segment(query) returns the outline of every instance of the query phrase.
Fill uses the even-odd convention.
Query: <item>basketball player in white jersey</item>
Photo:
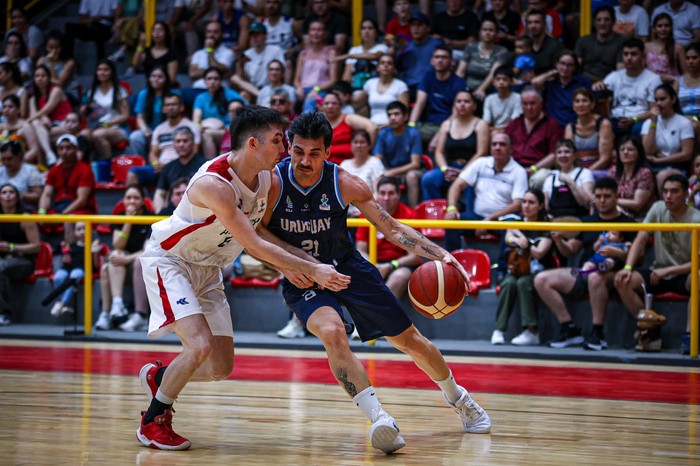
[[[172,431],[172,405],[188,381],[213,381],[227,378],[233,369],[234,346],[230,308],[224,293],[221,269],[230,263],[245,249],[252,255],[285,271],[293,270],[321,286],[333,290],[346,289],[351,277],[336,272],[333,266],[315,262],[305,253],[275,239],[274,244],[262,239],[255,231],[267,208],[267,195],[271,179],[271,171],[283,149],[283,134],[288,120],[275,110],[256,106],[240,109],[231,125],[231,152],[220,156],[203,165],[190,182],[181,202],[171,217],[153,225],[152,233],[141,259],[151,310],[148,335],[153,338],[175,332],[183,344],[183,351],[166,367],[159,362],[146,364],[140,371],[140,380],[152,401],[148,410],[143,412],[137,438],[141,444],[157,449],[182,450],[190,447],[192,442]],[[282,247],[292,251],[295,255],[286,252]]]

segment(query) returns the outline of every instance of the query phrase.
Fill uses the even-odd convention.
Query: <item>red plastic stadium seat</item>
[[[434,169],[434,165],[433,161],[430,156],[426,155],[427,154],[422,154],[421,157],[422,164],[426,170],[427,171]]]
[[[665,292],[667,293],[658,294],[654,296],[654,300],[665,301],[686,302],[689,300],[689,296],[673,292]]]
[[[490,288],[491,284],[491,265],[489,257],[485,252],[479,250],[469,249],[462,249],[451,252],[452,254],[460,263],[471,276],[472,296],[476,296],[481,288]]]
[[[130,169],[134,167],[144,166],[146,163],[143,157],[136,155],[120,155],[112,159],[112,180],[114,184],[124,185],[126,182],[127,174]]]
[[[277,277],[272,280],[263,280],[259,278],[253,278],[247,279],[240,277],[233,277],[230,282],[233,288],[243,288],[247,287],[260,288],[268,288],[277,289],[282,280],[282,277]]]
[[[416,206],[416,214],[419,219],[434,220],[440,220],[444,219],[447,207],[447,199],[434,199],[424,201]],[[438,241],[442,241],[445,236],[445,229],[441,228],[420,228],[419,231],[431,240]]]
[[[34,283],[39,278],[46,278],[53,279],[53,251],[51,245],[46,242],[42,242],[40,250],[35,259],[35,271],[26,279],[30,283]]]

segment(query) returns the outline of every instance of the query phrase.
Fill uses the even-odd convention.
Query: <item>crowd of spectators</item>
[[[377,19],[363,18],[357,45],[350,48],[350,1],[311,0],[297,3],[278,0],[159,1],[149,42],[143,29],[143,6],[116,0],[80,0],[79,21],[44,36],[19,7],[12,9],[0,64],[0,153],[0,183],[13,183],[25,208],[43,213],[97,212],[94,175],[89,162],[107,161],[121,153],[141,155],[147,163],[130,171],[127,181],[144,200],[153,189],[155,211],[167,211],[171,193],[201,165],[231,147],[227,127],[237,108],[251,104],[273,107],[292,119],[299,113],[318,109],[326,114],[334,130],[330,160],[361,177],[375,190],[382,175],[397,179],[407,208],[415,208],[424,200],[447,199],[447,219],[494,220],[514,215],[526,222],[536,219],[600,220],[657,218],[670,190],[666,181],[685,179],[685,196],[692,213],[700,202],[698,189],[700,116],[700,8],[693,1],[594,1],[593,32],[579,38],[575,2],[537,0],[447,1],[443,11],[431,11],[431,2],[375,2]],[[502,277],[508,291],[493,340],[500,344],[517,290],[548,288],[542,299],[562,323],[562,334],[551,346],[582,343],[560,298],[580,290],[597,291],[599,302],[593,303],[594,330],[585,341],[587,349],[603,349],[602,319],[605,312],[601,289],[612,290],[615,272],[638,266],[620,257],[610,270],[587,270],[576,279],[562,270],[536,267],[529,282]],[[568,239],[555,231],[531,251],[534,260],[551,253],[566,261],[585,247],[609,250],[594,241],[601,233]],[[97,62],[93,70],[80,69],[74,58],[75,39],[95,42]],[[103,269],[122,279],[125,260],[136,256],[142,245],[133,244],[126,255],[112,254]],[[509,247],[530,248],[530,236],[512,229],[500,238],[506,254]],[[106,284],[102,289],[114,299],[103,302],[103,315],[122,318],[118,290]],[[486,233],[448,230],[447,245],[452,250]],[[540,342],[529,312],[523,311],[525,331],[515,343]],[[133,89],[126,77],[143,72],[145,87]],[[115,228],[115,252],[120,249],[125,228]],[[94,75],[90,86],[79,86],[77,74]],[[65,241],[75,244],[73,226],[65,224]],[[118,76],[117,62],[129,65],[126,76]],[[664,279],[688,272],[684,267],[664,275]],[[632,258],[642,260],[644,253],[635,245]],[[135,318],[127,328],[141,328],[144,322]],[[625,295],[624,302],[634,309],[638,302]],[[623,277],[637,286],[638,276]]]

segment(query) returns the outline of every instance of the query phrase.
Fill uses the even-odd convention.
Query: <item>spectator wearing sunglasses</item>
[[[292,109],[296,104],[296,92],[293,86],[285,83],[284,81],[286,70],[284,63],[279,60],[271,60],[267,66],[267,74],[268,84],[262,87],[256,95],[258,105],[270,107],[270,99],[277,90],[284,90],[292,104]]]

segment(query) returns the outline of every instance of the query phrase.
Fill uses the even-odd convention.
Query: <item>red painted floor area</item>
[[[643,370],[599,369],[498,364],[476,364],[454,363],[450,365],[456,379],[474,392],[610,399],[695,404],[700,404],[700,373],[660,372]],[[0,346],[0,369],[63,372],[83,372],[99,374],[135,375],[145,362],[162,358],[166,364],[175,354],[146,351]],[[326,359],[314,358],[237,355],[232,380],[246,380],[335,384]],[[412,362],[377,360],[363,360],[373,385],[383,387],[410,388],[435,388],[434,384]]]

